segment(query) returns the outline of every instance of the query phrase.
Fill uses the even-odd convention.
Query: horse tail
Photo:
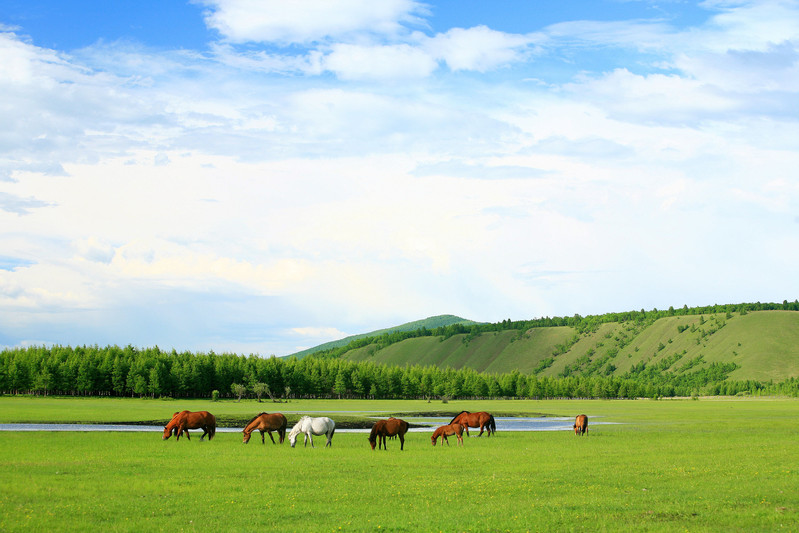
[[[215,416],[209,413],[210,422],[209,427],[209,433],[208,440],[210,441],[215,435],[216,424],[216,420]]]
[[[459,417],[463,414],[469,414],[469,411],[465,411],[465,410],[457,414],[449,423],[450,424],[454,423],[458,417]]]
[[[281,425],[278,429],[279,439],[280,445],[284,442],[286,434],[287,424],[287,419],[282,414],[282,421]]]
[[[489,426],[491,433],[495,433],[496,431],[496,425],[495,420],[493,415],[489,415]]]

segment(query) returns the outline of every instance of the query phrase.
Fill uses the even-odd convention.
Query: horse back
[[[587,430],[588,424],[588,416],[584,415],[578,415],[575,420],[574,427],[576,433],[583,433]]]
[[[395,418],[392,418],[387,421],[386,426],[388,430],[388,434],[391,436],[399,434],[404,435],[407,431],[408,427],[408,423],[404,420]]]
[[[458,422],[459,420],[460,419],[472,413],[469,412],[464,410],[457,414],[449,423],[450,424]]]

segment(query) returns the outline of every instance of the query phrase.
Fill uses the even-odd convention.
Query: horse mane
[[[452,424],[460,415],[465,414],[470,414],[470,412],[465,410],[457,414],[449,423],[450,424]]]
[[[252,423],[253,422],[262,415],[269,414],[265,412],[261,412],[250,420],[250,421],[245,424],[245,427]]]

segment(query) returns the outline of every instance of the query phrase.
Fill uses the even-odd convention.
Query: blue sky
[[[292,2],[241,0],[70,2],[9,0],[0,4],[0,263],[0,346],[43,344],[127,344],[191,350],[282,355],[337,338],[444,313],[485,321],[750,301],[780,301],[798,298],[799,201],[799,5],[794,1],[731,1],[419,2],[412,0],[299,0]]]

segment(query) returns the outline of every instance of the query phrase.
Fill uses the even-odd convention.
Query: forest
[[[298,398],[441,398],[649,398],[708,395],[776,395],[799,396],[799,380],[792,378],[780,382],[732,381],[727,376],[738,367],[735,362],[698,365],[699,361],[687,361],[678,371],[668,370],[669,364],[640,364],[621,375],[603,375],[587,372],[577,372],[556,376],[541,376],[534,372],[527,374],[516,371],[500,374],[480,373],[470,368],[455,369],[421,365],[389,366],[367,361],[354,362],[337,357],[341,349],[323,352],[302,358],[189,352],[165,351],[157,347],[144,348],[111,346],[55,346],[5,348],[0,353],[0,392],[12,394],[185,398],[235,398],[250,397],[275,400]],[[499,329],[524,329],[547,325],[568,325],[581,332],[605,321],[648,321],[678,313],[727,312],[745,313],[749,310],[781,309],[799,310],[799,302],[778,304],[752,304],[646,311],[588,317],[549,318],[532,321],[447,327],[440,331],[420,329],[414,332],[388,333],[378,338],[361,339],[355,342],[390,343],[411,335],[475,335]]]
[[[274,399],[307,398],[624,398],[706,395],[765,394],[799,395],[799,380],[790,379],[778,384],[727,380],[727,374],[736,368],[734,364],[713,364],[704,369],[678,374],[664,372],[656,366],[638,368],[622,376],[593,376],[543,377],[515,372],[503,374],[484,374],[468,368],[458,370],[431,366],[392,367],[368,362],[353,362],[336,359],[308,357],[303,359],[213,354],[165,352],[156,347],[145,349],[91,346],[67,347],[56,346],[7,349],[0,353],[0,392],[17,394],[194,398],[249,396]]]

